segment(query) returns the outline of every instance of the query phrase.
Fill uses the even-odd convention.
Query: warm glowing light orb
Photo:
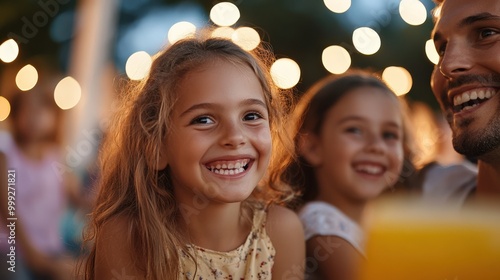
[[[427,17],[427,11],[423,3],[418,0],[401,0],[399,7],[399,12],[403,20],[407,23],[411,25],[420,25],[424,23]]]
[[[19,47],[15,40],[11,39],[8,39],[0,45],[0,60],[1,60],[6,63],[10,63],[16,59],[19,53]]]
[[[77,105],[80,100],[81,96],[81,91],[82,93],[81,87],[77,81],[73,77],[68,76],[61,80],[56,86],[54,93],[54,99],[56,103],[61,109],[65,110],[70,109]]]
[[[125,66],[125,70],[128,77],[132,80],[140,80],[148,75],[152,64],[152,58],[146,51],[140,51],[133,54],[128,58]]]
[[[233,28],[229,27],[218,27],[212,31],[211,36],[213,38],[218,38],[231,39],[233,34],[235,30]]]
[[[343,13],[347,11],[350,8],[351,4],[351,0],[324,0],[324,3],[327,8],[331,11],[337,13]]]
[[[0,121],[3,121],[9,116],[11,108],[9,101],[4,97],[2,96],[0,96]]]
[[[385,68],[382,74],[382,78],[387,84],[395,93],[396,95],[400,96],[405,94],[409,92],[412,86],[412,79],[411,75],[405,68],[401,67],[393,66]]]
[[[35,86],[38,81],[38,73],[36,69],[36,68],[29,64],[19,70],[16,76],[15,81],[18,88],[22,91],[26,91],[30,90]]]
[[[232,36],[232,41],[238,45],[242,48],[248,51],[250,51],[254,49],[260,44],[261,40],[259,35],[257,31],[254,29],[250,27],[240,27],[235,30]]]
[[[381,45],[381,41],[380,37],[376,31],[368,27],[360,27],[353,31],[352,39],[355,47],[360,53],[367,55],[371,55],[375,53],[380,49]]]
[[[280,88],[284,89],[288,89],[293,87],[300,81],[301,71],[299,66],[294,60],[287,58],[282,58],[275,61],[271,67],[270,71],[273,80],[276,85]]]
[[[169,29],[167,37],[170,44],[173,44],[178,41],[182,39],[190,37],[194,35],[196,31],[196,26],[192,23],[186,21],[182,21],[175,24]]]
[[[330,46],[324,49],[322,53],[322,62],[325,69],[331,73],[336,74],[341,74],[348,70],[351,64],[351,59],[350,55],[346,49],[340,46],[334,45],[335,46]]]
[[[427,40],[425,46],[425,50],[427,57],[433,64],[437,64],[439,61],[439,55],[435,47],[434,43],[432,39],[428,39],[430,40]]]
[[[232,3],[228,2],[220,2],[212,7],[210,11],[210,18],[212,22],[219,26],[230,26],[234,24],[239,20],[240,16],[240,12],[237,6]]]
[[[439,18],[441,13],[442,5],[440,5],[438,6],[432,10],[433,17],[435,18]]]

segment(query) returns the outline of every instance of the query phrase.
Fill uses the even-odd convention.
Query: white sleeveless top
[[[365,256],[364,247],[364,233],[359,225],[334,206],[328,203],[320,201],[313,201],[305,204],[299,212],[299,216],[303,224],[306,241],[315,236],[336,236],[345,240],[351,244],[361,255]]]

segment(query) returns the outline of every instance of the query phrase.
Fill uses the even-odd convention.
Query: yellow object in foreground
[[[487,203],[468,205],[460,209],[452,209],[441,206],[423,204],[405,200],[384,201],[374,206],[372,210],[367,229],[367,261],[361,272],[360,280],[491,280],[500,280],[500,204],[493,206]]]

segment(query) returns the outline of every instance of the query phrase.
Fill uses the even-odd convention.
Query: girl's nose
[[[370,137],[366,140],[368,140],[365,149],[366,151],[372,153],[380,154],[384,154],[386,150],[386,146],[382,138],[382,137],[375,135],[370,135]]]
[[[223,126],[222,130],[221,142],[219,143],[225,147],[232,148],[236,148],[241,146],[245,144],[247,140],[242,126],[243,125],[238,122],[234,121],[236,122],[231,122]]]

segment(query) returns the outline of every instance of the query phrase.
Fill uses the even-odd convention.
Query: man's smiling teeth
[[[248,167],[249,159],[244,159],[246,160],[230,161],[223,161],[213,162],[206,165],[207,169],[217,174],[228,175],[233,175],[238,174],[245,171],[246,168]]]
[[[364,164],[359,164],[355,166],[355,170],[359,172],[363,172],[372,175],[378,175],[382,173],[383,173],[383,167],[378,165]]]
[[[454,110],[456,112],[466,109],[470,109],[487,100],[496,95],[497,91],[494,89],[476,89],[474,90],[468,91],[461,94],[457,95],[453,98]]]

